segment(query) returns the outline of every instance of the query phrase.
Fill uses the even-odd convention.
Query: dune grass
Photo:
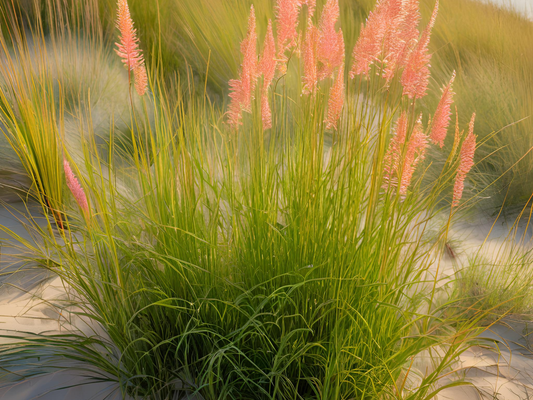
[[[17,337],[18,343],[0,346],[1,367],[8,371],[27,359],[46,358],[48,367],[29,371],[29,375],[49,372],[65,358],[82,363],[80,368],[98,369],[104,379],[116,382],[121,393],[142,398],[165,399],[191,392],[208,399],[319,399],[360,398],[430,399],[441,389],[440,380],[448,375],[457,357],[473,343],[477,323],[485,312],[470,306],[457,313],[452,300],[439,304],[434,293],[439,290],[429,270],[439,264],[448,229],[459,208],[450,208],[452,183],[459,163],[459,140],[433,151],[441,160],[433,179],[424,179],[432,160],[421,161],[408,191],[402,194],[391,178],[384,180],[386,154],[400,111],[408,113],[410,136],[420,109],[427,119],[429,101],[413,104],[400,96],[398,78],[386,91],[380,78],[347,80],[346,104],[337,131],[324,129],[331,78],[322,82],[316,96],[301,96],[301,60],[291,57],[287,75],[277,77],[270,97],[274,111],[273,129],[262,129],[259,99],[237,131],[225,124],[227,106],[214,95],[224,93],[226,79],[237,76],[239,40],[243,40],[248,7],[239,2],[166,2],[168,13],[143,12],[143,2],[132,2],[132,13],[149,57],[150,95],[140,98],[128,88],[113,95],[132,104],[123,122],[130,139],[126,146],[113,122],[103,148],[98,140],[90,95],[82,79],[79,91],[52,90],[56,82],[49,79],[41,92],[19,91],[20,103],[4,95],[6,134],[23,161],[40,158],[26,153],[25,140],[41,138],[47,142],[45,163],[27,171],[33,177],[51,179],[63,194],[62,153],[74,160],[61,135],[64,105],[77,94],[80,100],[68,115],[76,122],[82,154],[74,168],[89,199],[89,213],[83,215],[66,197],[51,208],[54,186],[43,186],[37,198],[46,214],[50,208],[62,210],[60,221],[53,213],[46,230],[36,229],[42,240],[38,245],[22,241],[34,253],[28,260],[56,272],[72,290],[62,313],[92,322],[96,332],[69,331],[65,333]],[[103,19],[95,37],[110,35],[110,4],[90,2],[94,14],[87,19],[92,30]],[[347,46],[352,46],[358,34],[346,18],[362,18],[366,10],[341,7]],[[425,238],[428,225],[443,208],[451,214],[447,223],[430,242]],[[46,113],[46,130],[24,113],[19,117],[14,106],[19,103]],[[266,19],[274,13],[268,2],[256,2],[260,38],[264,36]],[[169,86],[170,77],[185,59],[194,66]],[[38,67],[21,70],[35,81],[46,62],[43,57],[34,60]],[[76,3],[67,3],[73,35],[78,34]],[[109,54],[109,38],[93,42],[102,55]],[[51,36],[57,15],[52,13],[37,37],[47,29]],[[435,354],[430,365],[414,363],[423,352]],[[171,35],[164,25],[172,23],[181,34]],[[201,6],[210,6],[211,12],[200,17]],[[14,136],[28,124],[30,134]],[[439,87],[450,78],[435,80]],[[175,45],[187,35],[191,41]],[[65,76],[56,76],[62,87]]]

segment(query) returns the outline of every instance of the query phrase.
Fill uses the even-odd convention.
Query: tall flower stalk
[[[338,69],[337,75],[333,86],[330,93],[330,97],[328,103],[328,111],[326,121],[326,129],[332,129],[337,130],[338,121],[340,119],[344,103],[344,92],[345,88],[344,81],[344,64],[342,64]]]
[[[321,80],[331,76],[337,68],[339,68],[344,61],[344,42],[342,30],[336,31],[335,24],[336,26],[340,14],[338,0],[328,0],[323,9],[319,26],[318,48],[317,52],[318,60],[321,64],[318,74],[318,79]]]
[[[85,215],[88,216],[89,212],[89,208],[87,198],[84,191],[75,175],[72,170],[70,165],[66,158],[64,158],[63,163],[64,171],[67,185],[78,205]]]
[[[139,47],[139,40],[131,16],[127,0],[118,0],[117,23],[117,27],[120,32],[120,42],[116,43],[117,47],[116,52],[122,60],[128,71],[133,73],[135,80],[135,88],[138,94],[142,96],[146,93],[148,79],[144,59],[141,51]]]
[[[255,10],[252,4],[248,24],[247,36],[241,44],[241,52],[243,56],[243,61],[241,68],[240,79],[236,80],[230,80],[229,84],[231,89],[230,97],[231,101],[228,113],[228,122],[232,127],[236,127],[242,124],[242,111],[251,112],[251,106],[254,95],[258,75],[257,71],[258,67],[257,54],[257,40]]]
[[[437,144],[442,148],[446,137],[451,117],[451,106],[453,102],[453,96],[454,94],[452,86],[456,76],[455,70],[449,82],[442,90],[443,94],[435,112],[433,119],[430,137],[433,143]]]
[[[462,196],[464,188],[464,183],[466,176],[473,166],[474,164],[474,157],[476,146],[476,137],[474,134],[474,126],[476,114],[474,113],[469,124],[469,131],[467,136],[462,145],[460,153],[460,164],[456,176],[454,185],[452,207],[457,207]]]
[[[261,104],[263,129],[270,129],[272,126],[272,122],[271,111],[268,99],[268,91],[275,75],[277,62],[276,57],[275,39],[274,39],[271,20],[269,22],[263,48],[263,52],[259,64],[259,71],[263,76],[263,84],[261,92]]]
[[[431,56],[428,49],[432,29],[435,23],[439,7],[439,1],[437,0],[430,20],[417,45],[409,57],[401,78],[401,82],[403,86],[403,94],[406,95],[411,99],[420,99],[426,95],[429,82],[430,70],[429,72]]]
[[[288,58],[286,52],[297,45],[298,33],[297,34],[298,21],[298,17],[301,4],[300,0],[278,0],[276,7],[277,37],[278,59],[280,60],[279,67],[281,73],[286,73],[287,65]]]

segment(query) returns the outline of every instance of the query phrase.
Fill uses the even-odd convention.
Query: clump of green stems
[[[426,227],[447,197],[458,163],[458,152],[449,153],[439,177],[427,185],[422,163],[407,195],[399,195],[397,188],[383,185],[384,157],[399,109],[411,109],[411,127],[415,121],[415,108],[399,95],[401,88],[396,80],[385,92],[379,79],[347,81],[346,103],[338,131],[326,131],[323,126],[330,83],[322,83],[315,97],[302,96],[296,79],[283,76],[274,82],[272,130],[263,131],[257,104],[237,132],[225,125],[225,105],[209,100],[206,80],[196,91],[193,74],[171,95],[158,75],[152,73],[151,94],[142,98],[143,112],[131,108],[132,155],[119,150],[112,127],[105,157],[96,141],[89,106],[75,112],[83,145],[83,184],[90,202],[89,224],[77,209],[63,214],[62,230],[57,218],[49,219],[48,230],[39,230],[41,243],[22,242],[33,251],[32,260],[57,273],[74,292],[62,311],[89,321],[106,332],[89,334],[74,330],[62,334],[31,335],[0,348],[3,369],[8,369],[47,350],[48,368],[33,373],[45,373],[66,357],[102,372],[102,379],[116,381],[122,394],[146,398],[170,398],[190,391],[208,399],[374,399],[378,398],[431,399],[442,387],[438,381],[449,374],[456,357],[470,345],[480,313],[449,313],[449,304],[435,303],[436,282],[428,278],[427,271],[438,260],[449,222],[434,244],[423,239]],[[32,119],[24,118],[31,140],[44,136],[58,158],[63,148],[55,119],[46,137]],[[62,104],[63,93],[44,86],[40,104],[26,90],[20,93],[24,101],[41,110],[53,110],[55,104]],[[434,363],[423,368],[413,367],[416,356],[425,350],[434,356]],[[299,77],[301,66],[293,58],[288,72]],[[52,191],[36,198],[46,211]],[[52,170],[50,177],[63,191],[62,175]],[[118,94],[136,100],[134,92]]]

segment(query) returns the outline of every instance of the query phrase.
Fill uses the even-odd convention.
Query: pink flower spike
[[[468,172],[469,172],[474,165],[474,157],[476,146],[476,137],[474,134],[474,124],[476,115],[474,112],[469,125],[469,132],[461,147],[460,156],[460,162],[454,185],[452,207],[458,206],[464,189],[464,181]]]
[[[251,112],[251,107],[258,75],[256,22],[254,8],[252,4],[249,20],[247,36],[241,44],[241,52],[243,55],[243,61],[241,67],[240,80],[230,80],[229,84],[231,92],[229,95],[231,99],[228,114],[228,122],[231,126],[236,127],[242,124],[242,110]]]
[[[443,87],[443,93],[433,118],[433,123],[430,136],[433,143],[438,144],[442,148],[444,144],[451,117],[451,106],[453,102],[453,97],[454,93],[452,87],[456,75],[455,70],[451,79],[447,86]]]
[[[386,189],[389,185],[395,187],[397,183],[395,177],[396,173],[397,173],[401,157],[403,147],[406,139],[408,123],[408,118],[406,113],[402,112],[396,123],[395,133],[391,140],[386,154],[384,158],[384,183],[383,188]]]
[[[140,49],[139,48],[138,40],[131,17],[127,0],[118,0],[117,27],[120,32],[120,43],[116,43],[118,49],[115,50],[117,54],[121,57],[123,62],[129,71],[134,71],[137,66],[143,64],[143,57]]]
[[[277,34],[278,44],[278,59],[281,60],[280,65],[280,71],[284,74],[286,71],[288,58],[286,57],[285,52],[296,45],[298,37],[297,29],[300,4],[300,0],[278,0],[276,8]]]
[[[397,71],[404,67],[410,53],[416,45],[419,34],[418,27],[420,19],[419,6],[419,0],[406,0],[401,2],[400,13],[397,18],[397,22],[393,28],[387,41],[384,46],[386,66],[383,72],[383,77],[388,85]]]
[[[268,99],[268,91],[264,90],[263,92],[262,90],[261,103],[261,111],[263,127],[263,130],[270,129],[272,128],[272,115]]]
[[[264,79],[263,84],[263,88],[268,88],[273,80],[275,75],[277,61],[276,60],[276,52],[274,36],[273,37],[272,23],[273,22],[269,21],[266,35],[263,48],[263,52],[259,64],[259,73],[264,75]]]
[[[308,25],[312,23],[312,18],[316,9],[316,0],[300,0],[300,7],[304,5],[308,5],[307,6]]]
[[[317,54],[318,60],[322,65],[318,73],[318,79],[321,80],[332,75],[335,69],[341,66],[344,61],[344,41],[342,31],[337,32],[335,26],[339,17],[339,7],[338,0],[328,0],[322,12],[319,28],[318,49]]]
[[[342,64],[338,70],[336,79],[334,85],[331,90],[329,99],[328,104],[328,111],[326,121],[326,129],[332,128],[337,131],[337,123],[341,116],[342,109],[344,104],[344,64]]]
[[[271,21],[269,21],[262,54],[259,64],[259,70],[264,76],[261,94],[261,109],[263,125],[263,129],[269,129],[272,127],[271,114],[271,110],[268,101],[268,90],[271,83],[274,78],[277,64],[275,43],[273,34]]]
[[[361,30],[360,36],[353,51],[353,62],[350,73],[352,79],[357,75],[368,75],[371,65],[380,59],[380,55],[384,53],[384,59],[386,59],[396,39],[394,34],[401,20],[402,0],[382,0],[377,3],[375,8],[369,15]]]
[[[305,36],[304,49],[304,62],[303,93],[306,94],[315,93],[318,84],[317,71],[317,45],[318,33],[317,28],[312,25],[309,25]]]
[[[247,37],[241,45],[241,47],[244,58],[242,65],[241,81],[243,98],[242,99],[242,107],[246,112],[251,112],[251,103],[253,99],[258,75],[257,72],[257,45],[256,22],[255,11],[252,4],[248,25]]]
[[[148,85],[148,81],[147,72],[145,67],[144,64],[143,64],[136,66],[134,70],[135,84],[135,88],[139,96],[143,96],[146,93]]]
[[[432,16],[428,25],[422,34],[417,46],[411,54],[407,62],[406,66],[402,75],[401,82],[403,86],[403,94],[408,96],[411,99],[418,99],[424,97],[426,94],[429,81],[430,71],[429,71],[431,56],[428,51],[428,47],[430,39],[431,31],[434,25],[438,11],[439,5],[439,1],[437,0],[435,6]]]
[[[422,125],[422,116],[421,114],[416,123],[408,143],[406,153],[403,160],[403,165],[400,186],[400,195],[406,195],[408,187],[409,187],[415,170],[419,162],[425,159],[425,155],[428,144],[428,136],[423,132]]]
[[[64,169],[67,185],[79,206],[86,215],[89,211],[88,202],[86,196],[83,190],[73,172],[68,161],[64,157],[63,163]]]

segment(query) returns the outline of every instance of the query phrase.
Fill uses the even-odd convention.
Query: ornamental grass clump
[[[435,242],[426,239],[426,227],[441,210],[446,198],[451,209],[454,174],[467,180],[467,159],[473,162],[473,150],[466,138],[460,155],[446,147],[435,149],[450,154],[441,174],[429,183],[423,179],[431,144],[427,116],[416,109],[418,97],[403,93],[402,77],[409,64],[395,66],[392,77],[382,75],[388,59],[383,44],[365,73],[350,75],[339,15],[338,1],[329,0],[321,10],[312,1],[278,0],[276,22],[269,23],[251,7],[247,31],[241,46],[241,71],[229,84],[229,105],[197,94],[192,78],[169,99],[163,81],[154,76],[154,96],[142,98],[146,115],[131,109],[131,117],[140,132],[131,155],[118,150],[112,134],[106,159],[97,152],[92,124],[81,124],[86,175],[82,184],[90,198],[90,222],[73,212],[67,227],[73,235],[43,235],[43,247],[32,248],[34,261],[58,274],[72,290],[63,310],[99,326],[90,335],[77,330],[24,337],[11,345],[0,346],[4,370],[14,369],[20,360],[40,353],[47,366],[56,366],[66,358],[74,359],[113,383],[122,396],[152,399],[199,395],[205,399],[314,399],[367,398],[430,399],[451,383],[442,380],[451,374],[458,356],[471,345],[479,312],[463,313],[433,299],[431,269],[444,234]],[[374,29],[387,37],[404,37],[406,26],[387,21],[394,12],[416,21],[418,13],[412,3],[388,1],[378,3],[391,10]],[[425,61],[429,33],[409,45],[405,61],[422,46]],[[418,65],[423,72],[410,81],[417,94],[425,86],[427,64]],[[66,172],[82,213],[86,206],[72,173]],[[423,364],[421,354],[434,354],[430,363]],[[307,21],[299,11],[307,7]],[[44,367],[30,373],[51,372]],[[391,41],[385,49],[396,49]]]

